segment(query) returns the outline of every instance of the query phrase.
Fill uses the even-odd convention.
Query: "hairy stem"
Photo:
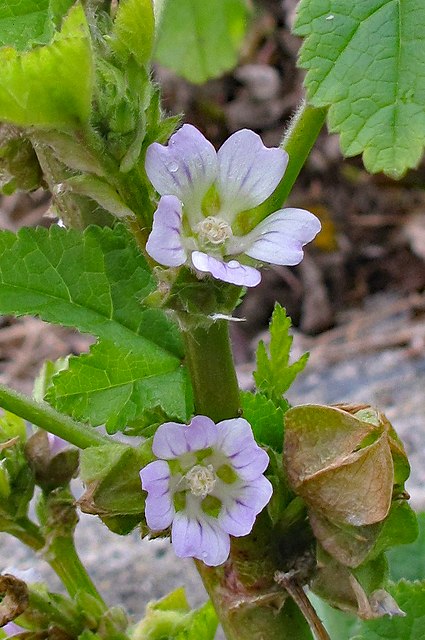
[[[209,416],[214,422],[239,416],[240,409],[239,389],[231,349],[229,335],[229,325],[227,321],[220,320],[213,323],[209,328],[199,327],[184,331],[184,336],[186,348],[186,357],[194,391],[195,407],[196,413]]]
[[[75,421],[54,409],[45,403],[40,403],[3,385],[0,385],[0,407],[40,427],[82,449],[93,446],[97,446],[107,444],[112,441],[107,437],[100,434],[89,427]]]

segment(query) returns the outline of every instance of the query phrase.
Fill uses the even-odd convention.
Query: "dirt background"
[[[360,158],[342,160],[337,137],[323,130],[289,200],[291,205],[308,208],[321,218],[323,230],[316,242],[307,248],[304,262],[296,268],[274,267],[264,270],[262,285],[249,292],[237,313],[246,320],[233,326],[234,351],[242,386],[250,388],[255,346],[264,335],[275,300],[284,305],[294,321],[294,358],[307,349],[311,354],[307,369],[290,392],[292,402],[317,402],[370,401],[385,411],[401,434],[412,461],[412,478],[409,488],[417,508],[425,508],[425,404],[423,391],[425,376],[425,163],[396,183],[383,175],[371,176],[364,169]],[[287,123],[302,98],[302,73],[294,65],[300,41],[289,33],[295,5],[294,0],[262,1],[248,36],[237,70],[197,88],[164,69],[156,69],[157,78],[163,88],[164,106],[170,113],[185,113],[185,121],[195,124],[218,146],[232,132],[245,126],[259,132],[268,146],[278,145]],[[79,537],[80,549],[89,566],[111,598],[127,603],[133,613],[141,612],[147,599],[161,595],[186,578],[195,601],[199,601],[200,587],[190,563],[176,562],[166,543],[141,544],[136,533],[125,544],[89,518],[84,520]],[[43,360],[87,350],[91,340],[71,330],[49,326],[37,319],[4,317],[0,319],[0,381],[28,393]],[[0,227],[16,231],[20,226],[51,225],[49,194],[39,191],[32,194],[3,197],[0,203]],[[28,564],[28,552],[3,539],[3,559],[13,556],[18,565]],[[99,564],[99,548],[106,560]],[[149,569],[155,561],[155,576]]]

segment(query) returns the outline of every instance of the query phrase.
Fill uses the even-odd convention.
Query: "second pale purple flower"
[[[208,273],[217,279],[237,285],[252,287],[260,282],[261,274],[252,264],[264,262],[279,265],[296,265],[303,259],[303,245],[314,239],[320,229],[320,223],[314,215],[302,209],[288,208],[275,211],[248,233],[240,233],[243,226],[239,214],[258,206],[273,193],[283,176],[289,157],[281,148],[266,148],[258,135],[248,129],[233,133],[217,152],[209,141],[193,126],[185,125],[170,138],[168,146],[155,143],[148,148],[146,159],[146,170],[149,178],[161,197],[146,248],[150,256],[163,266],[176,267],[186,264],[200,274]]]
[[[228,558],[230,550],[230,536],[245,536],[251,531],[257,515],[269,501],[272,494],[272,485],[263,474],[269,463],[268,455],[256,443],[249,423],[241,418],[226,420],[216,424],[206,416],[195,416],[189,426],[171,422],[161,425],[155,433],[152,449],[158,459],[144,467],[140,473],[143,489],[148,493],[145,505],[145,515],[148,526],[153,530],[164,530],[171,526],[171,537],[174,550],[179,557],[194,557],[211,566],[222,564]]]

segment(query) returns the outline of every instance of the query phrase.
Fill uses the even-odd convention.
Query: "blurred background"
[[[233,323],[234,353],[242,386],[249,389],[257,342],[264,336],[275,301],[285,306],[294,324],[293,358],[308,350],[311,360],[288,396],[293,403],[369,401],[385,412],[403,439],[412,463],[412,479],[408,487],[415,507],[425,507],[425,245],[425,162],[398,181],[365,172],[360,158],[342,159],[337,137],[323,130],[287,203],[313,211],[321,220],[323,229],[316,241],[307,247],[305,259],[296,268],[274,267],[264,268],[262,285],[248,292],[237,313],[245,322]],[[256,2],[254,16],[245,35],[237,67],[219,78],[195,86],[159,64],[154,73],[162,88],[164,109],[171,114],[184,114],[184,121],[196,125],[217,147],[235,130],[246,127],[258,132],[267,146],[277,146],[293,113],[303,97],[303,73],[294,66],[301,40],[290,33],[296,5],[295,0],[263,0]],[[34,318],[0,318],[0,381],[28,393],[43,360],[87,350],[92,339],[67,329],[50,326]],[[165,569],[152,578],[146,564],[137,564],[140,545],[136,535],[124,554],[119,551],[121,542],[107,532],[97,533],[108,546],[109,565],[101,568],[115,593],[121,589],[121,598],[130,602],[136,581],[143,592],[131,609],[139,610],[148,598],[166,591],[181,580],[181,566],[168,556],[168,543],[155,543],[150,552],[165,558]],[[16,193],[0,199],[0,228],[15,231],[22,226],[49,225],[56,222],[50,211],[50,194],[39,190],[29,195]],[[90,554],[90,535],[83,532],[81,546]],[[125,569],[125,581],[112,583],[110,577]]]

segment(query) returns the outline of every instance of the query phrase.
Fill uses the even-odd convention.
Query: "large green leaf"
[[[48,394],[49,400],[59,409],[79,419],[98,425],[105,422],[110,431],[121,429],[128,423],[135,423],[148,411],[158,408],[168,416],[185,421],[190,411],[186,374],[181,364],[182,351],[177,329],[160,310],[142,308],[142,301],[155,287],[153,279],[132,237],[122,225],[114,229],[90,227],[83,233],[56,227],[34,230],[24,229],[16,236],[7,231],[0,234],[0,313],[19,315],[28,314],[37,315],[49,322],[75,327],[81,331],[97,336],[99,340],[89,353],[70,360],[69,369],[58,373]]]
[[[307,38],[300,53],[300,65],[307,69],[306,86],[309,99],[315,107],[329,106],[329,129],[340,133],[342,150],[348,157],[362,152],[366,168],[372,172],[382,171],[393,177],[401,177],[406,170],[417,165],[422,155],[425,139],[425,7],[423,0],[357,0],[353,2],[345,0],[301,0],[294,32]]]
[[[198,0],[167,0],[162,12],[160,32],[156,48],[156,57],[159,62],[193,83],[202,83],[229,70],[237,63],[238,53],[247,25],[249,14],[246,0],[210,0],[206,2]]]
[[[88,120],[90,112],[93,80],[93,66],[90,35],[83,8],[78,4],[71,8],[64,20],[60,31],[55,33],[51,43],[22,52],[12,47],[3,47],[0,51],[0,120],[23,126],[36,126],[72,130]]]
[[[72,5],[75,0],[0,0],[0,46],[12,46],[20,51],[25,51],[35,45],[46,44],[50,42],[58,25],[59,20]]]

